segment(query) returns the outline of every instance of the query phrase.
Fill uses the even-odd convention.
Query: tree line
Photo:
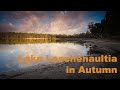
[[[9,32],[0,32],[0,39],[20,39],[33,38],[41,38],[45,39],[43,38],[48,39],[62,38],[85,38],[90,37],[88,38],[92,37],[90,32],[88,31],[85,33],[75,34],[71,35],[61,34],[42,34],[28,33],[23,33]]]
[[[0,38],[3,39],[7,39],[5,38],[10,39],[19,39],[32,38],[41,38],[54,39],[55,37],[54,33],[53,35],[51,34],[43,34],[29,33],[24,33],[10,32],[0,32]]]

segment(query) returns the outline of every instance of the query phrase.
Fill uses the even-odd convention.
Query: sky
[[[101,21],[104,17],[106,13],[105,11],[0,11],[0,32],[14,32],[37,33],[54,34],[71,34],[85,33],[88,29],[88,24],[91,22],[97,23],[101,22]]]

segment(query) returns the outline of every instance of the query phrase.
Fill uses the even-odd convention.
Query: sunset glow
[[[105,12],[103,11],[0,11],[0,32],[21,32],[34,33],[38,33],[55,34],[67,34],[82,33],[87,31],[87,25],[91,22],[99,22],[104,18],[105,14]]]

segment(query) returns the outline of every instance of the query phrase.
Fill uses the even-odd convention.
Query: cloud
[[[13,32],[17,30],[17,28],[10,23],[8,24],[0,24],[0,32],[11,32],[12,31]]]
[[[5,32],[9,31],[24,32],[42,33],[46,33],[59,34],[70,34],[86,32],[87,30],[87,26],[88,24],[91,20],[85,17],[88,13],[87,11],[10,11],[9,14],[9,22],[11,19],[11,21],[10,23],[6,25],[1,25],[0,23],[0,31],[5,31]],[[20,22],[19,25],[13,26],[16,25],[12,23],[12,21],[13,21],[16,20]]]

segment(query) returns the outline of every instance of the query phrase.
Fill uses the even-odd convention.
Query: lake
[[[49,64],[49,63],[45,61],[45,56],[48,55],[50,59],[51,58],[55,56],[78,56],[78,55],[82,56],[86,56],[88,55],[88,51],[91,49],[88,47],[83,43],[82,44],[73,42],[55,42],[53,43],[34,43],[30,44],[32,43],[24,44],[0,44],[0,73],[11,71],[14,71],[18,70],[32,66],[39,64],[40,64],[40,62],[30,62],[24,63],[18,62],[18,55],[21,55],[24,60],[24,58],[25,56],[30,55],[38,56],[42,56],[44,60],[43,63],[41,63],[41,65],[45,64]]]

